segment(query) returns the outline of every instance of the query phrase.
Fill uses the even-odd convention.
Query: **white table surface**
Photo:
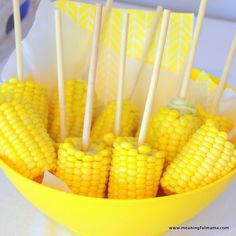
[[[75,236],[75,234],[69,231],[64,227],[49,219],[41,213],[33,206],[24,199],[11,184],[0,170],[0,236]],[[195,65],[196,67],[200,68],[219,76],[233,35],[236,30],[236,23],[232,23],[207,19],[205,22],[204,28],[200,43]],[[219,235],[227,235],[231,236],[236,235],[236,206],[235,202],[236,194],[236,181],[234,181],[219,198],[212,203],[209,207],[193,218],[189,221],[183,224],[185,226],[229,226],[230,230],[220,231],[176,231],[168,232],[165,236],[179,235],[177,236],[192,235],[210,236]],[[236,87],[236,63],[234,63],[234,68],[231,73],[230,78],[230,83]]]

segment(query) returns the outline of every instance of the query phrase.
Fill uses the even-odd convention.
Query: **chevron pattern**
[[[62,9],[60,10],[64,13],[67,13],[71,18],[76,19],[77,19],[77,17],[79,12],[79,8],[75,2],[70,1],[69,5],[67,0],[59,0],[61,1],[56,1],[55,5],[56,5],[57,8]]]
[[[196,86],[195,84],[194,88],[196,89],[194,89],[190,92],[193,97],[195,98],[195,104],[204,104],[206,107],[210,105],[214,96],[216,88],[217,88],[217,84],[214,82],[213,81],[210,75],[203,71],[201,71],[195,79]]]
[[[173,13],[171,15],[169,27],[167,37],[166,44],[163,57],[162,65],[162,69],[174,71],[180,71],[184,65],[191,42],[192,36],[193,17],[189,14],[185,14]],[[155,42],[158,40],[156,39],[152,46],[148,60],[149,63],[153,63],[154,56],[157,45]],[[160,31],[160,27],[159,26],[157,37]]]
[[[217,86],[217,84],[212,81],[214,80],[212,80],[210,75],[203,71],[195,78],[195,80],[196,84],[201,85],[199,86],[206,88],[204,89],[209,89],[211,91],[215,91],[215,90]]]
[[[115,52],[115,51],[112,47],[108,47],[104,45],[102,45],[100,49],[98,64],[97,72],[96,87],[96,93],[101,97],[98,97],[98,100],[105,102],[103,103],[105,104],[112,99],[114,99],[116,95],[118,73],[119,63],[118,65],[119,59],[119,53]]]
[[[171,16],[167,39],[162,62],[162,69],[178,72],[182,70],[188,52],[192,37],[193,21],[193,14],[172,13]],[[129,35],[128,44],[128,57],[139,60],[142,56],[144,45],[150,29],[154,15],[153,11],[129,9],[130,17]],[[94,25],[95,7],[93,5],[63,0],[57,0],[56,6],[66,13],[83,29],[92,33]],[[125,9],[112,9],[111,16],[108,21],[104,26],[102,33],[101,40],[104,46],[111,47],[114,51],[119,52],[120,48],[121,31],[122,23],[122,12]],[[161,28],[159,27],[156,37],[153,42],[149,55],[147,59],[147,63],[153,63],[157,39]],[[108,56],[102,56],[103,59]],[[114,60],[114,58],[110,58],[110,60]]]
[[[129,31],[128,50],[128,56],[131,57],[136,57],[134,58],[139,59],[141,58],[146,39],[148,35],[151,24],[150,17],[150,12],[146,11],[135,11],[131,10],[129,11],[130,15],[130,22]]]
[[[119,52],[120,48],[121,37],[122,19],[122,12],[119,10],[115,9],[111,12],[111,16],[110,16],[108,21],[104,26],[102,33],[101,39],[102,43],[108,47],[111,47],[118,52]]]

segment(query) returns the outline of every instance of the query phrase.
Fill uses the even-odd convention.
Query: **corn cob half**
[[[67,137],[81,137],[83,128],[84,116],[86,97],[87,90],[87,86],[86,82],[79,80],[65,80],[65,93],[66,111],[66,115]],[[58,93],[57,89],[55,89],[52,96],[51,101],[49,112],[49,122],[48,129],[51,136],[55,142],[60,142],[60,131],[59,133],[60,127],[59,112]],[[95,100],[94,111],[96,110],[96,102]]]
[[[21,99],[17,101],[16,98],[10,99],[9,94],[0,93],[0,155],[3,161],[5,162],[14,169],[23,175],[31,179],[34,179],[42,175],[45,170],[54,170],[56,165],[56,155],[53,143],[48,134],[40,116],[35,110],[31,103],[25,102]]]
[[[97,139],[102,138],[105,134],[110,133],[114,133],[115,116],[116,108],[116,101],[112,101],[107,104],[107,105],[97,118],[95,121],[93,126],[91,135],[93,139]],[[120,136],[134,136],[137,130],[138,125],[139,121],[139,114],[137,109],[132,103],[127,100],[124,100],[123,103],[121,126]]]
[[[162,173],[164,162],[164,152],[153,150],[150,145],[145,144],[145,145],[138,146],[133,138],[117,138],[114,145],[111,168],[109,181],[108,198],[123,199],[148,198],[155,197],[157,193],[159,184],[160,177]]]
[[[196,189],[211,183],[226,175],[236,167],[236,153],[235,146],[231,142],[227,141],[228,136],[226,132],[220,131],[214,121],[209,120],[200,128],[199,128],[172,163],[166,169],[161,180],[161,186],[166,194],[173,194],[185,192]]]
[[[161,107],[159,111],[152,115],[149,126],[147,136],[147,142],[151,144],[155,149],[163,151],[166,153],[166,164],[168,165],[176,156],[182,149],[182,148],[190,138],[195,131],[201,126],[202,122],[198,117],[189,114],[181,115],[178,110],[165,107]]]
[[[85,152],[81,151],[81,138],[66,138],[64,142],[59,145],[57,167],[56,172],[56,176],[66,183],[71,189],[73,193],[86,196],[97,197],[101,198],[105,196],[109,173],[110,167],[112,149],[106,146],[104,142],[90,144],[89,151]]]
[[[206,112],[202,106],[197,106],[197,115],[205,122],[210,119],[214,121],[219,126],[219,130],[223,131],[228,132],[233,128],[233,125],[229,118],[225,116],[219,116],[211,114]]]
[[[28,102],[32,103],[32,104],[35,109],[39,114],[43,121],[45,125],[45,127],[47,127],[48,117],[48,98],[46,88],[41,85],[29,80],[24,82],[19,82],[17,78],[12,78],[8,81],[3,83],[0,87],[0,92],[3,93],[11,93],[12,99],[14,99],[18,100],[20,95],[28,100]]]

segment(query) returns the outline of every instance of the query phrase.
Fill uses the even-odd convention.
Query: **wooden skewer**
[[[137,87],[138,83],[140,79],[141,73],[143,70],[145,63],[147,57],[152,43],[156,32],[157,32],[159,20],[163,11],[163,7],[159,6],[160,7],[157,7],[153,20],[151,28],[149,32],[149,34],[144,46],[143,52],[139,66],[137,70],[135,78],[134,85],[129,96],[129,98],[132,98]]]
[[[100,4],[96,4],[95,26],[94,29],[91,56],[89,71],[88,80],[88,86],[85,111],[84,125],[83,129],[82,146],[83,150],[87,150],[89,146],[89,142],[91,129],[92,117],[93,103],[95,82],[97,69],[97,62],[99,46],[99,42],[101,27],[102,9],[102,5]]]
[[[125,73],[126,58],[127,44],[128,35],[129,19],[129,15],[126,11],[124,14],[123,12],[122,36],[121,42],[120,57],[120,63],[119,72],[118,83],[117,96],[116,107],[115,126],[115,135],[118,136],[120,135],[121,125],[122,116],[123,98],[123,92]]]
[[[14,19],[15,37],[16,54],[17,60],[17,68],[18,80],[21,82],[25,81],[24,80],[24,73],[23,58],[22,41],[22,37],[21,22],[20,9],[19,0],[13,0],[13,7]]]
[[[63,52],[63,47],[62,28],[62,23],[61,14],[60,10],[56,9],[54,13],[55,17],[55,25],[56,41],[57,69],[58,89],[59,104],[60,126],[60,135],[61,141],[63,141],[67,135],[66,118],[65,99],[64,77],[64,66],[63,57],[64,59]]]
[[[106,0],[105,7],[104,5],[104,10],[102,16],[101,30],[100,31],[102,32],[104,28],[105,24],[106,24],[111,12],[112,8],[113,0]],[[88,56],[85,55],[86,60],[82,73],[81,77],[84,78],[87,73],[87,72],[89,69],[89,65],[91,58],[90,59],[91,55],[90,53]]]
[[[236,34],[235,34],[231,47],[228,54],[227,58],[222,75],[220,81],[219,85],[218,85],[214,99],[212,103],[211,112],[214,114],[216,114],[218,111],[220,99],[221,99],[224,91],[224,87],[227,81],[228,76],[233,62],[234,57],[236,53]]]
[[[102,20],[101,31],[103,30],[104,26],[106,23],[108,19],[112,8],[113,0],[107,0],[105,4],[104,10],[103,13]]]
[[[228,140],[232,141],[236,136],[236,125],[229,134],[228,136]]]
[[[182,84],[179,95],[180,98],[185,99],[187,94],[190,78],[193,65],[199,40],[199,38],[202,28],[204,17],[208,0],[201,0],[201,2],[199,10],[196,24],[194,34],[189,53],[188,58],[186,65],[184,74]]]
[[[161,30],[156,51],[156,54],[152,76],[150,83],[149,89],[146,102],[142,121],[138,140],[138,144],[140,145],[144,143],[146,139],[147,130],[150,117],[154,100],[154,97],[156,88],[160,75],[161,62],[162,60],[166,38],[168,30],[169,21],[171,12],[168,10],[164,10],[163,19],[161,27]]]

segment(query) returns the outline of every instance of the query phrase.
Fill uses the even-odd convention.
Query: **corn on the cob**
[[[12,98],[13,100],[16,95],[18,100],[19,94],[23,96],[25,98],[30,102],[41,117],[45,125],[45,127],[47,127],[48,117],[48,100],[46,88],[41,85],[29,80],[21,83],[16,78],[12,78],[8,81],[3,83],[0,87],[0,92],[3,93],[12,93]]]
[[[85,104],[86,100],[87,86],[86,82],[79,80],[65,80],[65,93],[66,113],[66,117],[67,137],[81,137],[83,128],[84,118]],[[49,122],[48,129],[51,136],[56,142],[60,142],[60,131],[59,133],[60,127],[59,112],[58,93],[58,89],[54,89],[52,97],[49,112]],[[96,100],[94,106],[94,112],[96,108]],[[95,114],[95,112],[92,113]]]
[[[113,152],[111,168],[109,181],[108,198],[123,199],[148,198],[155,197],[157,193],[159,184],[160,177],[162,173],[164,162],[164,152],[153,150],[150,145],[145,144],[145,145],[138,146],[133,138],[122,138],[118,137],[114,143],[114,148]]]
[[[0,92],[0,153],[2,160],[14,169],[23,175],[29,178],[34,179],[42,175],[45,170],[53,170],[56,165],[56,155],[53,143],[48,134],[40,116],[35,111],[34,107],[29,103],[22,100],[17,101],[14,97],[11,101],[8,94],[6,95]]]
[[[201,120],[197,117],[193,115],[187,114],[182,116],[179,111],[175,109],[171,109],[166,107],[161,107],[159,111],[152,115],[149,126],[147,136],[147,142],[151,144],[155,149],[163,151],[166,153],[166,164],[168,165],[176,156],[182,149],[182,148],[186,143],[192,135],[202,124]]]
[[[206,112],[202,106],[197,106],[197,115],[205,122],[210,119],[215,121],[216,124],[218,124],[220,130],[222,131],[229,132],[233,127],[233,125],[229,118],[225,116],[219,116],[211,114]]]
[[[161,185],[166,194],[172,194],[185,192],[196,189],[211,183],[227,174],[236,167],[236,153],[235,146],[231,142],[227,141],[228,135],[224,132],[219,130],[214,122],[214,121],[209,120],[200,128],[199,128],[172,163],[166,169],[161,180]]]
[[[110,101],[104,109],[99,115],[95,121],[93,126],[92,129],[91,137],[94,139],[98,139],[104,136],[105,134],[110,133],[114,133],[115,118],[116,106],[116,101]],[[138,125],[139,121],[139,114],[137,108],[130,102],[124,99],[123,104],[121,126],[120,136],[134,136],[137,130]]]
[[[56,172],[56,176],[66,183],[71,189],[73,193],[81,195],[89,196],[94,197],[105,197],[106,188],[108,181],[110,166],[111,159],[112,149],[106,146],[106,144],[102,142],[98,143],[92,143],[90,146],[88,151],[86,152],[81,151],[81,138],[66,138],[64,143],[61,143],[59,146],[57,167]]]

